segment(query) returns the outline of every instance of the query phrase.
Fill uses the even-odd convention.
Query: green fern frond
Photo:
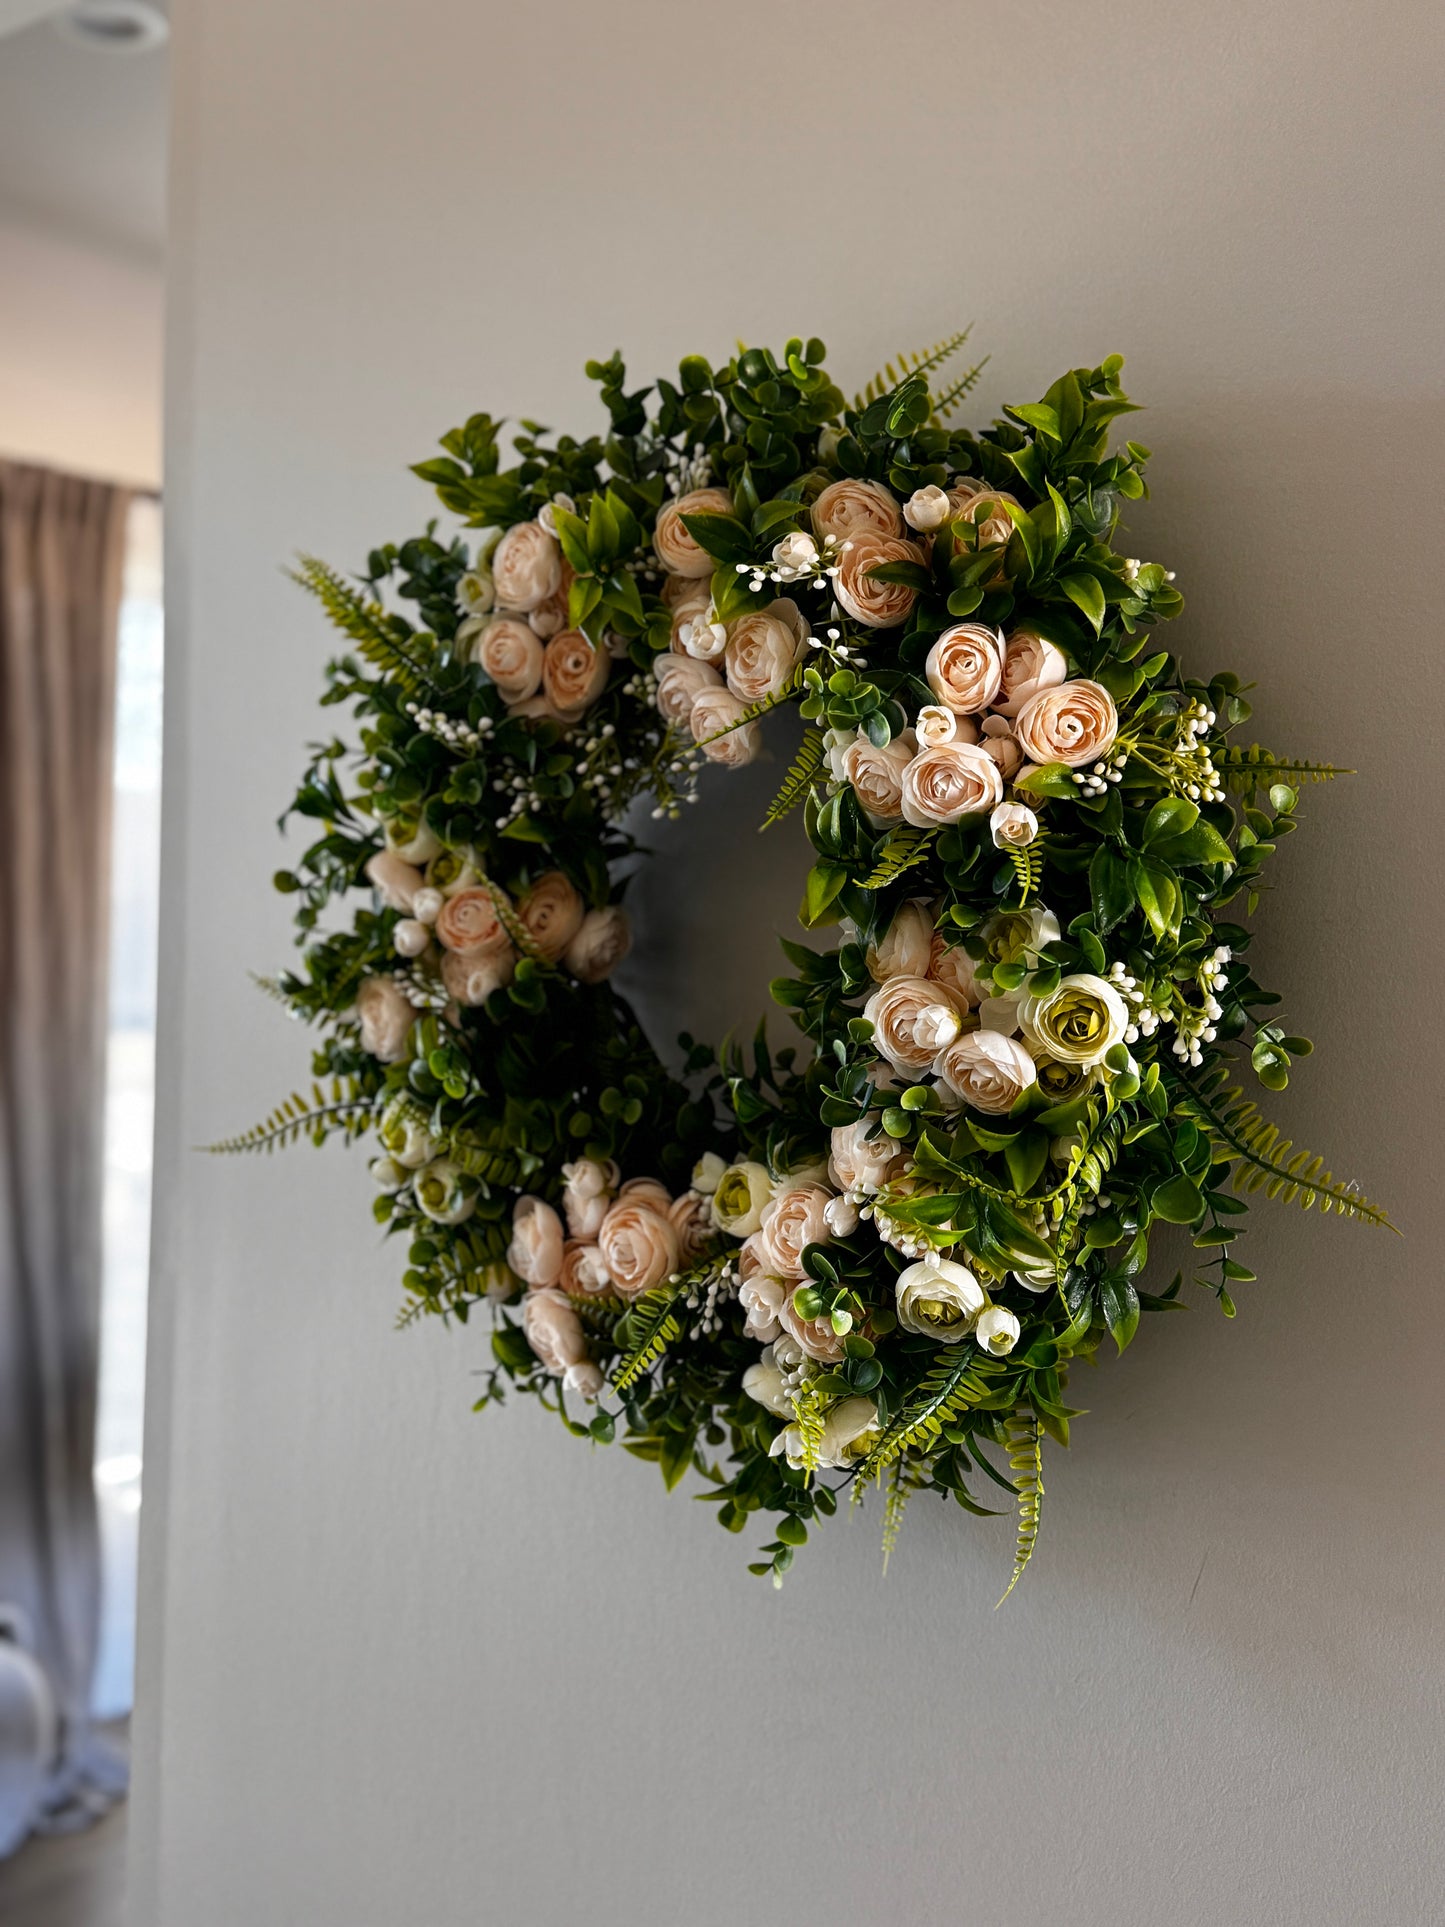
[[[298,558],[298,569],[289,572],[293,580],[317,597],[332,624],[351,639],[367,662],[414,696],[428,684],[428,668],[414,656],[393,631],[390,620],[379,603],[368,598],[345,582],[338,572],[318,559],[304,554]]]
[[[886,1575],[890,1559],[898,1541],[905,1509],[913,1488],[906,1475],[905,1467],[901,1461],[895,1461],[888,1491],[885,1498],[884,1521],[881,1547],[883,1571]]]
[[[902,827],[890,832],[882,845],[875,868],[862,884],[863,888],[871,891],[886,887],[909,869],[926,860],[935,832],[930,829]]]
[[[824,1422],[826,1411],[832,1400],[818,1392],[816,1378],[803,1378],[791,1395],[796,1426],[801,1442],[804,1467],[810,1473],[818,1467],[824,1433]]]
[[[1213,757],[1215,767],[1230,790],[1244,795],[1276,782],[1294,785],[1325,782],[1357,773],[1351,769],[1276,754],[1257,744],[1246,746],[1230,745]]]
[[[860,1466],[858,1479],[872,1478],[909,1452],[924,1454],[935,1446],[944,1428],[970,1410],[987,1404],[996,1394],[995,1380],[1007,1368],[966,1343],[940,1351],[907,1408],[894,1420]]]
[[[473,1135],[462,1131],[455,1131],[447,1139],[447,1155],[466,1175],[487,1184],[505,1187],[515,1186],[522,1174],[520,1161],[515,1154],[503,1148],[484,1144]]]
[[[304,1135],[317,1146],[339,1130],[348,1144],[363,1134],[373,1121],[375,1098],[360,1091],[356,1078],[334,1078],[330,1100],[319,1084],[315,1084],[309,1099],[295,1092],[262,1121],[242,1134],[201,1148],[215,1155],[270,1151],[291,1146]]]
[[[1042,1479],[1042,1451],[1043,1429],[1034,1413],[1027,1406],[1017,1408],[1006,1423],[1007,1451],[1018,1503],[1018,1518],[1014,1569],[1007,1588],[996,1605],[1001,1606],[1018,1583],[1031,1559],[1036,1545],[1044,1490]]]
[[[637,1341],[634,1347],[614,1369],[610,1381],[616,1391],[625,1391],[654,1366],[666,1350],[681,1334],[681,1324],[674,1309],[682,1294],[681,1282],[665,1285],[640,1296],[629,1308],[632,1335]]]
[[[783,819],[807,794],[823,765],[825,752],[825,739],[822,731],[810,727],[806,732],[794,761],[766,812],[759,831],[764,830]]]
[[[934,400],[932,418],[935,424],[945,420],[971,391],[977,382],[990,357],[986,357],[957,379]]]
[[[924,351],[898,354],[898,370],[890,362],[873,376],[864,389],[854,397],[854,410],[860,412],[870,403],[911,375],[921,373],[927,375],[937,370],[965,344],[973,330],[970,326],[936,343]]]
[[[703,738],[697,740],[690,746],[700,749],[759,719],[768,712],[792,700],[802,687],[803,666],[799,664],[781,690],[745,707],[733,721]]]
[[[1035,843],[1023,848],[1009,847],[1007,852],[1020,888],[1020,907],[1026,906],[1030,895],[1037,892],[1041,881],[1044,865],[1043,850]]]
[[[1337,1214],[1398,1232],[1383,1208],[1364,1197],[1352,1183],[1339,1182],[1325,1166],[1323,1158],[1305,1149],[1299,1150],[1261,1115],[1256,1104],[1238,1087],[1229,1087],[1226,1071],[1221,1066],[1199,1082],[1181,1076],[1185,1091],[1182,1106],[1207,1132],[1221,1160],[1233,1163],[1232,1184],[1238,1194],[1253,1194],[1262,1190],[1268,1198]]]
[[[265,995],[289,1011],[293,1008],[291,999],[276,978],[255,972],[248,972],[252,984]]]

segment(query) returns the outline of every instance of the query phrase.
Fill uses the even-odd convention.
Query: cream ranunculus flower
[[[1036,1070],[1040,1091],[1054,1107],[1069,1102],[1093,1087],[1099,1081],[1099,1074],[1096,1067],[1065,1062],[1049,1057],[1038,1059]]]
[[[471,1216],[476,1206],[476,1197],[467,1189],[463,1171],[449,1158],[440,1158],[428,1163],[418,1171],[412,1181],[417,1207],[432,1221],[446,1225],[459,1224]]]
[[[760,1360],[745,1370],[741,1381],[744,1393],[778,1416],[791,1419],[793,1413],[792,1402],[786,1390],[784,1378],[776,1363],[773,1349],[770,1344],[765,1349]]]
[[[928,485],[915,491],[903,507],[903,516],[908,526],[922,533],[932,532],[949,519],[954,510],[947,492],[934,485]]]
[[[498,605],[505,609],[524,613],[536,608],[554,594],[562,580],[563,557],[557,542],[535,520],[513,526],[502,537],[492,557],[492,574]]]
[[[827,1242],[830,1236],[825,1213],[831,1195],[823,1186],[809,1184],[780,1189],[762,1211],[759,1233],[760,1251],[766,1270],[779,1276],[800,1281],[805,1275],[802,1260],[803,1251],[810,1244]]]
[[[379,1190],[385,1194],[394,1194],[410,1182],[411,1172],[392,1157],[382,1156],[371,1160],[368,1166],[369,1173]]]
[[[435,919],[433,928],[439,942],[449,951],[475,956],[508,954],[511,949],[511,940],[498,912],[497,905],[490,890],[481,886],[460,891],[445,900]]]
[[[978,936],[984,945],[989,962],[1025,963],[1031,968],[1037,968],[1043,948],[1059,940],[1061,933],[1057,917],[1045,907],[1037,905],[1030,909],[999,912],[980,925]]]
[[[959,733],[958,725],[959,719],[954,711],[941,704],[929,704],[920,709],[915,726],[915,732],[920,747],[938,747],[955,740]]]
[[[874,1120],[866,1118],[850,1125],[833,1127],[831,1134],[830,1176],[842,1190],[857,1194],[874,1194],[901,1169],[905,1156],[898,1144],[879,1128],[874,1136],[867,1135],[874,1126]]]
[[[819,539],[831,534],[840,543],[859,537],[891,538],[901,536],[904,524],[897,501],[888,488],[876,482],[845,478],[827,486],[812,504],[811,517],[814,530]]]
[[[717,619],[710,600],[705,610],[695,614],[678,624],[677,631],[682,653],[694,660],[712,664],[721,664],[725,658],[728,636],[727,626]]]
[[[523,1301],[522,1320],[524,1335],[546,1371],[560,1377],[572,1366],[581,1364],[587,1358],[586,1343],[578,1313],[560,1289],[550,1287],[530,1290]]]
[[[743,1244],[737,1258],[739,1281],[738,1297],[745,1314],[745,1335],[763,1342],[775,1340],[781,1333],[780,1313],[792,1290],[789,1282],[772,1275],[766,1270],[761,1253],[759,1234],[754,1231]]]
[[[822,1469],[843,1469],[864,1456],[879,1425],[877,1408],[873,1401],[859,1395],[839,1401],[825,1416],[816,1463]],[[770,1447],[770,1456],[784,1456],[794,1470],[807,1464],[802,1434],[797,1424],[791,1424],[781,1432]]]
[[[959,1015],[957,1003],[945,985],[925,978],[894,977],[879,987],[867,1001],[862,1015],[874,1025],[873,1045],[898,1073],[916,1075],[930,1069],[938,1050],[938,1013],[941,1008]]]
[[[605,1383],[604,1375],[594,1361],[588,1358],[576,1362],[568,1366],[563,1375],[563,1389],[573,1391],[587,1402],[594,1402],[599,1398]]]
[[[725,488],[711,487],[690,492],[664,504],[658,514],[652,544],[664,567],[672,574],[692,578],[704,578],[714,573],[714,561],[695,541],[682,520],[685,515],[704,513],[730,515],[734,512],[731,496]]]
[[[985,1114],[1006,1115],[1026,1089],[1035,1083],[1035,1066],[1029,1051],[1015,1039],[984,1028],[962,1035],[939,1053],[934,1067],[937,1076],[965,1103]]]
[[[978,1318],[974,1334],[979,1347],[995,1356],[1002,1356],[1012,1351],[1020,1335],[1020,1321],[1010,1310],[990,1304]]]
[[[713,1221],[718,1229],[737,1239],[748,1239],[761,1225],[763,1211],[773,1196],[772,1180],[765,1166],[754,1161],[741,1161],[728,1166],[719,1179],[712,1200]]]
[[[916,752],[916,738],[910,729],[880,749],[860,730],[842,751],[840,762],[842,778],[852,785],[864,810],[876,825],[901,819],[903,774]]]
[[[654,1288],[677,1271],[681,1257],[678,1231],[666,1214],[647,1201],[621,1197],[610,1208],[599,1231],[597,1242],[613,1286],[625,1296],[634,1297]]]
[[[422,873],[390,850],[383,850],[369,859],[365,867],[365,873],[385,906],[414,916],[417,893],[424,887]]]
[[[993,842],[999,849],[1026,848],[1035,841],[1039,833],[1039,821],[1034,812],[1025,805],[1015,802],[1006,802],[996,805],[990,817],[990,829]]]
[[[830,1232],[835,1238],[844,1239],[854,1235],[861,1215],[855,1202],[844,1196],[832,1195],[825,1207],[824,1216]]]
[[[818,546],[812,535],[796,530],[781,539],[773,546],[771,557],[775,572],[781,580],[794,581],[809,577],[816,573],[821,561]]]
[[[555,1285],[561,1273],[564,1241],[563,1223],[554,1208],[539,1197],[524,1193],[514,1204],[512,1236],[506,1256],[509,1267],[530,1286],[539,1289]]]
[[[689,721],[693,738],[708,759],[727,767],[740,767],[754,760],[762,743],[757,721],[741,722],[747,707],[726,688],[703,690],[694,700]]]
[[[954,823],[966,816],[986,814],[1003,798],[1003,780],[997,765],[980,746],[955,742],[920,751],[904,769],[901,786],[901,810],[905,821],[916,827],[929,828]]]
[[[607,649],[595,646],[580,630],[566,629],[554,635],[545,647],[542,672],[543,693],[559,714],[571,720],[578,720],[605,690],[611,669],[611,659]]]
[[[1098,1064],[1113,1046],[1122,1041],[1130,1020],[1128,1010],[1117,989],[1104,979],[1086,972],[1065,976],[1054,990],[1041,996],[1026,993],[1019,1004],[1018,1019],[1020,1030],[1039,1053],[1063,1062],[1087,1066]]]
[[[430,947],[431,933],[427,925],[415,918],[404,918],[394,926],[392,934],[394,948],[399,955],[405,958],[412,959],[421,955]]]
[[[576,1296],[595,1296],[611,1291],[611,1281],[599,1248],[594,1242],[573,1236],[564,1243],[562,1266],[559,1282],[562,1289]]]
[[[871,628],[889,628],[902,624],[912,609],[918,592],[906,584],[874,578],[869,572],[876,567],[903,562],[922,565],[923,552],[916,544],[902,539],[860,535],[851,538],[841,553],[834,588],[837,602],[852,619]]]
[[[655,701],[659,713],[670,726],[681,729],[688,728],[693,704],[697,696],[707,690],[721,690],[724,679],[712,665],[687,655],[664,652],[655,659],[654,670],[657,685]]]
[[[545,641],[569,625],[570,589],[575,574],[564,559],[561,580],[557,589],[539,605],[528,613],[527,620],[536,635]]]
[[[985,719],[979,745],[997,765],[1001,776],[1006,782],[1015,778],[1024,765],[1024,756],[1020,745],[1010,732],[1006,720],[994,715]]]
[[[724,661],[727,684],[732,693],[747,705],[781,694],[807,650],[808,623],[793,600],[781,597],[764,609],[738,618],[727,631]]]
[[[902,1328],[944,1344],[960,1343],[969,1336],[987,1303],[986,1294],[971,1270],[953,1260],[941,1259],[934,1263],[914,1263],[899,1274],[895,1286],[898,1319]]]
[[[579,933],[585,916],[585,905],[577,889],[561,871],[553,870],[541,875],[519,900],[516,907],[517,917],[546,961],[553,963],[559,960]]]
[[[495,605],[495,589],[489,568],[478,567],[463,574],[458,580],[455,595],[457,607],[464,617],[470,618],[487,615]]]
[[[868,947],[865,954],[867,968],[874,981],[881,983],[895,976],[923,977],[928,974],[934,934],[933,920],[926,903],[919,898],[906,902],[896,911],[885,934],[876,944]]]
[[[978,966],[961,943],[952,943],[942,933],[936,932],[931,943],[929,963],[924,974],[947,988],[961,1009],[978,1006],[986,993],[979,980]]]
[[[725,1160],[716,1152],[704,1152],[694,1166],[691,1175],[691,1188],[709,1198],[715,1194],[719,1183],[727,1168]]]
[[[378,1139],[391,1160],[408,1171],[415,1170],[431,1160],[437,1151],[425,1124],[425,1115],[415,1103],[404,1094],[398,1094],[384,1109],[377,1131]]]
[[[697,618],[706,617],[711,607],[711,587],[709,579],[693,579],[675,576],[666,578],[661,597],[672,613],[670,647],[673,654],[684,654],[684,630]]]
[[[464,1007],[477,1007],[485,1003],[494,992],[510,983],[515,973],[516,955],[509,943],[505,950],[479,953],[459,953],[447,951],[441,960],[441,978],[449,996]]]
[[[977,716],[987,710],[1000,686],[1004,660],[1004,642],[1001,632],[979,623],[960,622],[943,631],[931,648],[925,662],[925,677],[938,702],[958,715]]]
[[[577,1240],[594,1240],[608,1209],[617,1181],[616,1165],[585,1157],[562,1164],[563,1192],[563,1208],[570,1236]]]
[[[1075,769],[1100,758],[1112,747],[1118,730],[1117,711],[1112,697],[1101,684],[1085,679],[1077,679],[1040,690],[1023,704],[1015,720],[1015,735],[1028,758],[1035,764],[1061,763]]]
[[[605,980],[630,951],[632,944],[631,926],[625,910],[619,905],[612,905],[588,911],[563,954],[563,964],[582,983],[594,984]]]
[[[481,666],[507,704],[520,702],[534,695],[541,686],[544,654],[542,643],[527,622],[514,617],[501,616],[478,625],[470,639],[470,659]],[[458,641],[464,640],[459,630]]]
[[[409,864],[427,864],[442,851],[442,845],[434,831],[421,818],[405,815],[392,815],[382,819],[382,828],[387,848]]]
[[[383,1063],[400,1063],[409,1053],[411,1035],[418,1013],[391,975],[372,975],[363,978],[358,988],[355,1009],[360,1028],[360,1041],[363,1049]]]
[[[1021,628],[1010,632],[1005,641],[1003,670],[1000,689],[993,706],[1002,716],[1015,717],[1026,702],[1043,689],[1063,683],[1067,676],[1067,658],[1056,645],[1030,630]]]

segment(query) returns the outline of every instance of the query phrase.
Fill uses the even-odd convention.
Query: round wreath
[[[1005,1485],[1017,1505],[1016,1581],[1038,1533],[1043,1436],[1069,1442],[1068,1363],[1179,1303],[1183,1274],[1155,1293],[1140,1286],[1154,1225],[1187,1228],[1199,1284],[1232,1316],[1243,1191],[1385,1224],[1384,1213],[1276,1133],[1233,1079],[1242,1065],[1275,1091],[1309,1043],[1284,1031],[1245,960],[1250,931],[1222,913],[1237,900],[1252,914],[1265,862],[1295,825],[1298,788],[1340,771],[1227,740],[1251,711],[1235,674],[1192,679],[1152,633],[1182,607],[1169,571],[1114,552],[1120,506],[1145,494],[1143,446],[1109,452],[1110,423],[1129,410],[1118,357],[1075,371],[979,433],[948,425],[979,370],[943,380],[962,335],[889,369],[847,406],[815,340],[681,363],[676,380],[629,391],[621,358],[591,364],[611,426],[583,442],[523,423],[504,467],[499,422],[475,414],[414,470],[477,538],[424,535],[374,550],[356,587],[310,558],[298,573],[351,645],[327,670],[326,704],[353,710],[360,742],[317,746],[291,808],[322,831],[276,885],[296,895],[304,968],[267,986],[319,1032],[313,1085],[227,1149],[375,1135],[376,1218],[409,1243],[402,1321],[490,1309],[493,1362],[479,1406],[530,1391],[578,1436],[656,1461],[670,1489],[692,1468],[728,1531],[774,1516],[753,1571],[779,1577],[843,1488],[883,1487],[886,1548],[910,1492],[926,1488],[979,1513],[979,1477]],[[808,1048],[683,1046],[668,1067],[607,978],[633,941],[622,902],[638,824],[695,803],[704,766],[752,760],[764,711],[798,709],[804,733],[766,821],[800,806],[814,850],[799,920],[842,929],[833,950],[784,944],[793,972],[772,986]],[[342,897],[350,920],[323,933],[322,914]]]

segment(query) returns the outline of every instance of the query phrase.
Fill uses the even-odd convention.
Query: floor
[[[76,1834],[31,1840],[15,1856],[0,1864],[0,1919],[6,1927],[123,1927],[126,1807],[123,1802],[92,1828]]]

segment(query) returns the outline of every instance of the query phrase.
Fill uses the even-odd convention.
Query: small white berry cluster
[[[1216,712],[1197,698],[1181,713],[1176,750],[1186,769],[1182,784],[1183,794],[1193,802],[1212,802],[1224,799],[1224,787],[1213,763],[1211,753],[1203,739],[1216,724]]]
[[[491,717],[483,717],[476,727],[411,701],[405,705],[405,711],[415,722],[420,732],[431,736],[445,745],[468,755],[476,754],[495,730]]]
[[[1226,986],[1227,970],[1233,954],[1230,945],[1218,945],[1196,972],[1196,982],[1202,998],[1202,1007],[1197,1009],[1181,1001],[1176,1017],[1178,1033],[1172,1045],[1173,1053],[1192,1068],[1202,1065],[1201,1045],[1216,1041],[1218,1020],[1223,1016],[1223,1009],[1215,993]]]
[[[1136,558],[1128,558],[1123,561],[1123,571],[1126,581],[1132,584],[1136,582],[1141,570],[1148,565]],[[1176,571],[1164,571],[1164,581],[1172,583],[1176,578]]]
[[[1110,785],[1120,783],[1128,758],[1128,749],[1119,748],[1109,757],[1094,764],[1090,771],[1076,770],[1073,774],[1073,780],[1084,796],[1099,796],[1105,794]]]
[[[653,820],[680,820],[682,803],[694,804],[699,800],[698,779],[705,760],[703,751],[695,746],[681,748],[660,774],[665,773],[671,787],[671,795],[657,804],[650,813]]]
[[[1152,1006],[1148,993],[1122,963],[1117,961],[1109,968],[1108,980],[1132,1008],[1130,1014],[1131,1020],[1124,1034],[1124,1041],[1130,1044],[1152,1037],[1159,1028],[1160,1015]]]
[[[709,486],[713,476],[712,457],[710,451],[699,451],[690,456],[681,453],[668,461],[668,477],[670,489],[674,499]]]
[[[723,1327],[721,1304],[736,1297],[738,1278],[735,1264],[730,1260],[721,1270],[705,1280],[699,1280],[691,1285],[682,1302],[688,1310],[698,1313],[689,1329],[689,1337],[695,1340],[719,1333]]]
[[[749,589],[760,594],[768,581],[778,585],[792,585],[808,582],[816,589],[827,589],[839,572],[839,554],[847,545],[831,534],[823,536],[821,547],[813,536],[797,531],[775,544],[770,562],[735,563],[735,572],[749,577]]]
[[[811,634],[806,638],[806,648],[824,652],[843,665],[862,658],[862,649],[852,649],[843,641],[841,628],[831,624],[826,629],[822,638]]]
[[[413,968],[395,971],[394,980],[404,996],[413,1007],[420,1010],[440,1011],[445,1009],[450,1000],[449,994],[437,978]]]

